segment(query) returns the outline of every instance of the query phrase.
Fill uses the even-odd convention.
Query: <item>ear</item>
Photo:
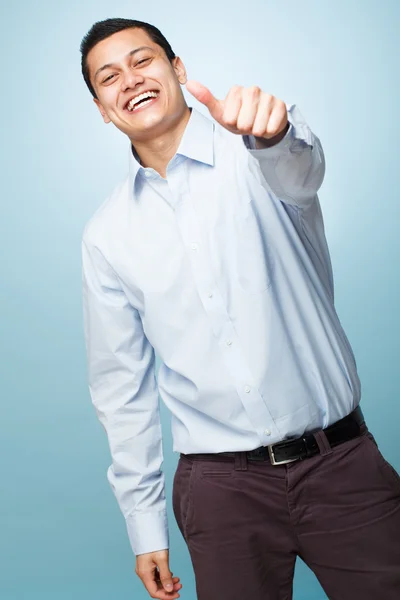
[[[186,70],[184,65],[180,57],[175,57],[172,62],[173,66],[179,82],[182,85],[186,84],[187,78]]]
[[[107,124],[111,122],[111,120],[107,115],[104,108],[103,107],[99,100],[95,98],[93,98],[94,102],[99,110],[105,123]]]

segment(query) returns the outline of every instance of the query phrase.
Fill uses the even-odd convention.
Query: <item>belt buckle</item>
[[[273,449],[273,445],[267,447],[270,459],[271,464],[275,466],[277,465],[281,465],[290,463],[299,460],[298,458],[289,459],[278,461],[276,461]]]

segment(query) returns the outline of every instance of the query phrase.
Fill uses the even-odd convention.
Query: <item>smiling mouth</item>
[[[132,99],[126,104],[125,109],[129,112],[134,112],[140,108],[154,102],[159,96],[159,92],[153,91],[147,91]]]

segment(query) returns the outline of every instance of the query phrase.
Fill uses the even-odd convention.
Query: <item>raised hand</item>
[[[200,102],[207,107],[212,117],[221,125],[233,133],[244,135],[253,135],[258,138],[269,140],[278,136],[283,137],[287,130],[288,126],[287,110],[284,102],[273,96],[264,92],[257,86],[246,88],[239,86],[232,87],[223,101],[214,97],[210,90],[198,82],[188,81],[186,85],[187,90]]]
[[[138,555],[136,558],[136,573],[142,581],[151,598],[162,600],[174,600],[180,597],[178,592],[182,587],[179,577],[173,577],[173,573],[169,569],[169,550],[162,550],[154,552]]]

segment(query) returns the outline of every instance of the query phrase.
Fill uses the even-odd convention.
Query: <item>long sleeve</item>
[[[287,134],[279,143],[271,147],[263,149],[256,149],[254,136],[243,136],[244,142],[249,151],[259,163],[263,176],[274,193],[284,202],[303,208],[311,205],[324,178],[325,170],[325,163],[323,150],[320,141],[309,128],[296,105],[288,105],[288,119],[290,124]]]
[[[114,272],[99,250],[84,237],[82,248],[84,324],[87,351],[89,384],[92,401],[99,419],[107,434],[112,460],[107,474],[109,482],[125,518],[130,541],[134,554],[140,554],[168,548],[169,540],[165,498],[164,475],[161,469],[163,460],[162,439],[157,386],[155,376],[155,352],[144,334],[139,314],[129,303]]]

